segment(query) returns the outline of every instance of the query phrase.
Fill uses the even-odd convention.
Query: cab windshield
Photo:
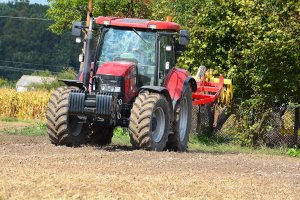
[[[154,81],[156,61],[155,54],[155,32],[137,30],[133,29],[118,29],[110,28],[105,31],[103,37],[101,48],[99,54],[99,59],[98,66],[101,66],[104,62],[115,61],[126,60],[137,63],[138,68],[138,72],[140,76],[140,85],[153,85]]]

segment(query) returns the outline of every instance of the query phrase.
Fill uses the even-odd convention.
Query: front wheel
[[[85,129],[83,119],[78,116],[72,116],[68,114],[69,102],[69,93],[73,90],[78,90],[78,87],[59,87],[52,94],[49,100],[47,109],[46,114],[47,122],[46,124],[47,128],[47,132],[49,136],[51,143],[58,145],[74,146],[78,146],[85,143],[84,136],[85,138]]]
[[[170,125],[170,112],[169,103],[163,95],[156,93],[150,93],[149,91],[141,92],[134,102],[130,117],[129,130],[132,145],[136,148],[141,148],[146,150],[150,150],[161,151],[165,148],[168,137]]]

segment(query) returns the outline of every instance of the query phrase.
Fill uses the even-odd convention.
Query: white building
[[[18,81],[16,84],[16,89],[18,92],[22,92],[30,90],[28,89],[33,89],[33,85],[37,84],[41,84],[50,83],[56,80],[56,78],[50,77],[33,76],[27,75],[23,75]]]

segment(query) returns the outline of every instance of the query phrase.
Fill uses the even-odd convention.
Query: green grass
[[[300,149],[296,148],[291,148],[287,150],[287,153],[289,156],[296,157],[300,158]]]
[[[194,136],[196,135],[191,135],[190,138],[188,145],[189,149],[189,151],[195,151],[211,153],[244,153],[251,154],[255,153],[256,154],[279,155],[287,155],[288,149],[284,147],[273,148],[269,148],[265,146],[262,146],[258,148],[244,147],[238,144],[230,143],[222,143],[209,138],[204,136],[200,137]],[[116,128],[114,132],[114,136],[112,140],[113,144],[120,145],[131,145],[130,142],[129,134],[122,130],[122,128]]]
[[[34,136],[45,136],[46,134],[46,124],[44,123],[39,122],[34,125],[32,125],[22,128],[13,128],[5,130],[4,133],[10,135],[17,135]]]
[[[112,143],[118,145],[131,145],[130,143],[130,139],[129,135],[124,129],[117,127],[114,131],[114,135],[112,139]]]
[[[197,151],[207,153],[239,153],[256,154],[279,155],[288,155],[294,157],[300,157],[300,149],[296,148],[291,148],[289,149],[285,147],[270,148],[263,146],[256,148],[248,147],[244,147],[238,144],[221,142],[204,136],[198,137],[194,135],[191,135],[189,141],[188,146],[189,151]],[[23,128],[15,128],[4,131],[5,134],[14,135],[37,136],[46,136],[46,124],[38,121],[35,125],[31,125],[27,127]],[[112,139],[112,143],[116,145],[123,145],[130,146],[130,138],[127,132],[123,129],[118,127],[114,131],[114,135]]]
[[[287,149],[288,148],[283,147],[273,148],[269,148],[265,146],[257,147],[257,148],[242,146],[238,144],[232,143],[222,143],[215,141],[214,140],[203,136],[201,137],[197,137],[193,135],[190,138],[188,146],[189,146],[189,150],[193,151],[197,151],[215,153],[248,153],[275,155],[286,155]]]
[[[0,121],[5,122],[18,122],[19,120],[15,118],[11,117],[0,117]]]
[[[0,117],[0,121],[3,122],[23,122],[27,123],[34,122],[33,120],[22,120],[12,117]]]

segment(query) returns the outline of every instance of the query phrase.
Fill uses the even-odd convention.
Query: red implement
[[[219,83],[209,82],[205,81],[205,78],[199,81],[197,81],[197,91],[193,92],[192,96],[193,100],[193,106],[205,104],[210,103],[216,101],[219,96],[220,95],[223,88],[224,80],[224,79],[222,75],[220,75]]]

